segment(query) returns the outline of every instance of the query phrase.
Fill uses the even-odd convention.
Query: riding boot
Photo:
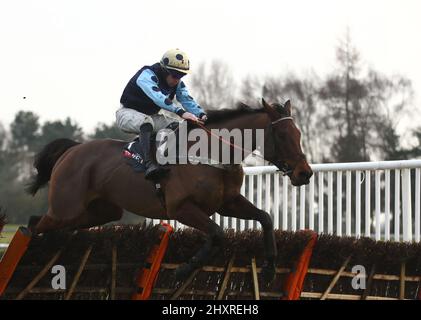
[[[154,161],[151,155],[151,139],[153,128],[149,123],[141,126],[140,128],[139,141],[139,145],[143,159],[146,168],[145,175],[145,179],[150,180],[156,180],[163,177],[169,170],[160,166]]]

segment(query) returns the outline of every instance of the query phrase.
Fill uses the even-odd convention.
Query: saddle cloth
[[[135,172],[144,172],[146,169],[139,146],[139,137],[136,137],[134,140],[128,143],[124,146],[122,155],[125,160],[127,164],[131,166]],[[192,163],[196,164],[198,163],[226,170],[230,169],[234,165],[228,164],[222,164],[212,159],[206,158],[201,158],[196,156],[180,155],[178,146],[179,146],[178,134],[176,136],[176,149],[177,151],[175,159],[168,159],[172,161],[171,164],[184,163]],[[167,145],[168,141],[162,137],[156,139],[156,135],[154,135],[150,138],[155,142],[155,147],[159,155],[164,155],[167,150]],[[171,124],[166,128],[173,130],[177,130],[178,124],[177,122]],[[155,152],[152,152],[152,156],[155,157]],[[185,160],[182,163],[181,159]]]

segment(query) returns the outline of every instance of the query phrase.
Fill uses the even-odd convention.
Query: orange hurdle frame
[[[17,266],[20,260],[26,251],[32,236],[31,232],[25,227],[19,227],[2,258],[0,262],[0,297],[3,294],[9,282],[12,277]]]
[[[311,235],[311,238],[304,249],[300,257],[296,263],[295,268],[291,272],[287,278],[285,284],[284,289],[285,295],[280,299],[285,300],[299,300],[302,292],[304,280],[307,273],[309,264],[311,259],[312,253],[318,237],[316,232],[310,231]]]
[[[173,231],[173,227],[166,223],[161,222],[160,228],[161,234],[159,238],[159,243],[155,244],[152,248],[147,259],[144,267],[140,271],[137,277],[136,282],[136,292],[132,295],[132,300],[145,300],[149,299],[156,281],[158,273],[160,269],[161,263],[166,251],[168,246],[169,238]]]

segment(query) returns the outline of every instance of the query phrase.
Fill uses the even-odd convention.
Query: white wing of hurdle
[[[294,188],[287,177],[281,175],[274,166],[244,167],[245,175],[241,193],[259,208],[269,212],[273,218],[275,229],[295,231],[305,229],[341,236],[371,237],[377,240],[410,241],[420,242],[420,184],[421,160],[406,160],[402,161],[392,161],[349,163],[316,164],[310,165],[314,172],[309,185]],[[225,217],[216,214],[211,218],[225,228],[232,228],[236,230],[255,229],[261,228],[257,222]],[[176,228],[185,228],[180,223],[169,221]],[[160,220],[151,220],[155,225]]]

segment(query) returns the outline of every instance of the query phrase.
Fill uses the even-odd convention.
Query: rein
[[[208,135],[215,137],[223,143],[229,145],[234,148],[240,150],[244,152],[253,153],[254,151],[249,150],[245,148],[243,148],[231,142],[224,139],[220,136],[215,134],[205,126],[198,122],[195,123],[209,134]],[[264,159],[263,157],[257,154],[254,155],[263,159]]]
[[[261,159],[265,160],[264,157],[258,154],[254,154],[254,152],[254,151],[241,147],[231,142],[224,139],[220,136],[215,134],[209,129],[203,125],[199,122],[196,122],[197,125],[207,132],[209,136],[211,136],[215,137],[223,143],[228,145],[243,152],[247,152],[251,154],[253,154],[257,157],[261,158]],[[269,126],[272,126],[285,120],[291,120],[292,122],[293,118],[291,117],[285,117],[274,121],[269,124]],[[292,170],[288,168],[287,168],[280,170],[286,175],[291,174]]]

